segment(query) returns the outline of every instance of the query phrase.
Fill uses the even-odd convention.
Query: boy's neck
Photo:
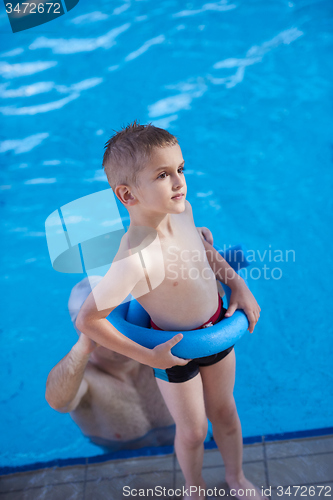
[[[164,237],[171,236],[173,233],[172,227],[171,218],[170,214],[150,214],[148,217],[141,213],[141,214],[136,213],[135,215],[130,215],[130,227],[137,226],[151,227],[157,231],[159,237]]]

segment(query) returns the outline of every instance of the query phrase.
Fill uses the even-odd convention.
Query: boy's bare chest
[[[165,276],[166,281],[171,279],[175,273],[175,271],[184,273],[195,273],[195,269],[201,269],[207,266],[208,264],[206,257],[205,250],[196,231],[194,235],[189,232],[184,231],[179,237],[170,239],[168,241],[162,242],[162,248]]]
[[[191,211],[187,210],[180,214],[171,214],[163,230],[158,231],[149,245],[145,245],[140,254],[140,258],[143,270],[142,277],[132,290],[131,295],[142,305],[156,325],[165,330],[188,329],[197,328],[210,318],[216,310],[218,305],[218,293],[215,275],[207,259],[204,245],[194,223]]]
[[[159,252],[155,251],[147,255],[146,264],[147,273],[154,277],[157,274],[162,282],[162,277],[161,273],[163,272],[163,285],[166,286],[170,285],[174,286],[181,285],[181,281],[184,285],[188,285],[186,276],[194,276],[197,270],[201,270],[208,267],[210,269],[206,256],[206,253],[200,237],[193,223],[186,224],[186,218],[180,219],[173,226],[171,234],[166,237],[159,237]],[[177,279],[177,285],[173,282]]]
[[[193,223],[173,227],[173,231],[168,237],[160,238],[161,259],[157,259],[152,253],[145,261],[147,274],[152,285],[149,292],[136,298],[150,315],[154,322],[164,329],[182,326],[186,329],[194,325],[201,324],[215,312],[217,297],[216,279],[206,257],[206,253],[200,237]],[[163,271],[161,275],[161,267]]]

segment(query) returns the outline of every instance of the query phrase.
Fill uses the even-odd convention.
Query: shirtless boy
[[[210,244],[200,238],[194,223],[190,204],[186,199],[187,188],[184,173],[184,160],[177,139],[166,131],[150,125],[142,126],[135,122],[113,136],[106,145],[103,164],[109,182],[115,194],[130,213],[130,227],[121,242],[118,253],[108,272],[84,303],[77,318],[77,328],[98,344],[154,368],[159,388],[176,425],[175,449],[185,480],[187,495],[194,499],[204,498],[205,485],[202,477],[203,445],[207,430],[207,416],[212,424],[214,438],[225,463],[225,480],[238,498],[262,498],[259,491],[245,478],[242,468],[242,434],[233,394],[235,375],[235,353],[232,347],[216,355],[189,361],[174,356],[170,349],[183,338],[179,332],[171,340],[152,349],[147,349],[124,336],[105,317],[131,293],[151,316],[152,328],[175,331],[207,327],[240,309],[244,309],[249,321],[249,330],[251,334],[260,315],[260,307],[244,282],[220,256]],[[143,294],[143,284],[148,276],[143,276],[141,259],[126,258],[132,256],[142,229],[156,232],[161,246],[165,276],[158,286]],[[232,290],[229,307],[226,313],[221,305],[216,278],[227,284]],[[144,261],[149,277],[161,275],[161,262],[152,251]],[[197,255],[192,260],[188,255]]]

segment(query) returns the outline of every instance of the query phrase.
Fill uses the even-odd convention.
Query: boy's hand
[[[239,279],[241,280],[237,280],[237,284],[233,287],[231,295],[230,300],[229,306],[225,315],[225,317],[231,317],[237,309],[243,309],[248,319],[249,323],[248,331],[252,334],[255,326],[259,319],[261,309],[258,304],[255,298],[247,286],[243,279]]]
[[[162,369],[164,370],[172,367],[176,365],[184,366],[191,360],[179,358],[175,356],[171,353],[171,348],[179,342],[183,337],[183,335],[179,333],[165,343],[158,345],[152,350],[153,354],[153,360],[151,366],[154,368]]]
[[[211,232],[208,228],[204,227],[197,227],[198,232],[202,239],[206,240],[209,244],[213,245],[213,236]]]

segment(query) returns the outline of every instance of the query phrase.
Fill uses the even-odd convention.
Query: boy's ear
[[[126,206],[132,206],[136,204],[137,203],[137,199],[136,198],[131,191],[129,187],[130,186],[122,185],[118,185],[115,189],[115,193],[120,202]]]

